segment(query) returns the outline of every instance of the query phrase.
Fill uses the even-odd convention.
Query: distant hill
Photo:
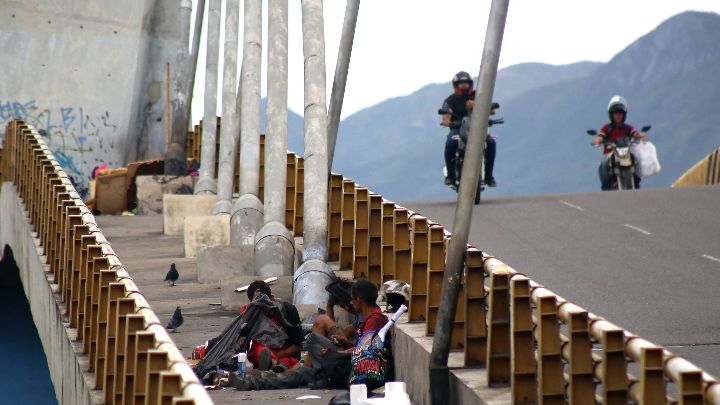
[[[649,134],[656,146],[663,169],[659,175],[642,181],[645,187],[669,186],[671,182],[720,143],[720,116],[717,105],[720,94],[720,16],[712,13],[687,12],[673,17],[633,43],[607,63],[584,62],[561,66],[532,63],[511,66],[499,71],[494,99],[502,104],[498,115],[505,117],[506,124],[492,129],[499,136],[496,175],[499,187],[488,192],[496,195],[599,190],[597,167],[601,153],[589,145],[591,138],[583,133],[589,128],[598,128],[607,121],[606,105],[613,94],[622,94],[629,102],[628,122],[638,126],[649,123],[654,126]],[[428,85],[407,96],[390,99],[352,115],[341,122],[334,169],[384,195],[397,200],[449,198],[455,194],[442,184],[442,155],[446,131],[438,125],[437,109],[452,88],[449,83]],[[302,120],[298,117],[300,128],[302,134]],[[291,145],[294,136],[291,128]]]

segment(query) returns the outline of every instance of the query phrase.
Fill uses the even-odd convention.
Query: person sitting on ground
[[[326,307],[326,313],[317,316],[314,322],[312,331],[317,334],[332,340],[335,343],[345,349],[350,348],[354,344],[353,335],[362,322],[362,315],[357,312],[352,304],[351,290],[353,282],[341,279],[337,279],[324,288],[330,293]],[[355,322],[342,329],[337,325],[335,318],[335,306],[337,305],[355,317]]]
[[[310,334],[304,343],[307,354],[304,358],[304,364],[297,365],[282,375],[268,378],[251,374],[242,379],[237,373],[231,373],[228,380],[228,385],[239,390],[258,390],[298,388],[304,386],[309,386],[313,388],[346,388],[351,369],[350,356],[354,347],[352,345],[346,349],[342,349],[331,340],[326,337],[326,329],[319,329]],[[389,321],[377,304],[378,292],[377,286],[365,279],[358,279],[352,284],[350,302],[355,313],[362,314],[364,321],[353,330],[349,339],[356,341],[358,337],[367,332],[381,329]]]
[[[272,293],[270,286],[262,280],[256,280],[249,285],[247,292],[248,300],[253,301],[259,293],[265,294],[273,301],[279,303],[280,312],[276,307],[268,309],[265,314],[274,324],[280,326],[288,336],[281,348],[273,349],[255,341],[251,342],[247,357],[255,368],[262,371],[272,369],[279,371],[291,368],[299,363],[301,346],[303,337],[300,318],[297,309],[292,303],[282,300],[276,299]],[[244,313],[250,304],[247,304],[240,309],[240,314]]]

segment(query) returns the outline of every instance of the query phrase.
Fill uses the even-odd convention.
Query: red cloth
[[[299,362],[298,358],[292,357],[287,357],[277,358],[276,352],[287,349],[288,345],[285,345],[281,348],[276,351],[265,346],[255,341],[252,341],[250,349],[248,353],[248,360],[252,363],[254,367],[258,367],[258,358],[261,351],[266,348],[269,350],[274,361],[281,363],[289,369]]]
[[[631,125],[627,124],[623,124],[623,126],[613,126],[612,130],[610,130],[610,126],[611,125],[607,124],[601,129],[600,134],[605,136],[605,141],[609,143],[614,143],[616,139],[628,136],[633,137],[638,133],[636,129]],[[605,154],[609,153],[612,149],[607,146],[605,146],[604,152]]]

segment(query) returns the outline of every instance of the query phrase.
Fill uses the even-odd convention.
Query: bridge
[[[280,279],[277,292],[294,301],[305,315],[325,303],[324,283],[336,275],[367,278],[377,284],[392,279],[408,280],[412,287],[408,313],[392,331],[396,378],[405,382],[413,403],[431,403],[431,387],[447,384],[449,403],[641,403],[719,404],[717,327],[714,274],[720,265],[717,250],[717,187],[487,199],[474,210],[473,232],[462,248],[461,278],[449,331],[439,327],[444,278],[451,274],[450,252],[454,236],[448,227],[456,208],[453,202],[394,202],[339,174],[328,174],[334,143],[325,136],[339,105],[332,102],[328,119],[325,106],[322,37],[316,28],[322,24],[321,1],[302,2],[309,23],[303,31],[308,44],[305,157],[286,152],[281,121],[269,122],[265,138],[259,132],[259,55],[257,45],[259,1],[246,1],[246,51],[243,58],[242,94],[232,92],[242,107],[239,115],[223,106],[224,124],[218,125],[214,111],[189,133],[182,119],[184,83],[179,83],[165,162],[166,176],[145,178],[156,186],[189,180],[183,171],[189,156],[202,164],[194,195],[180,196],[163,189],[164,213],[154,216],[103,217],[93,214],[47,141],[48,137],[23,120],[12,120],[5,130],[0,171],[2,177],[0,243],[12,249],[46,355],[57,398],[62,403],[210,404],[249,400],[295,403],[286,393],[242,393],[205,390],[187,362],[191,347],[220,332],[236,313],[239,302],[232,290],[246,280],[274,275]],[[449,337],[448,381],[432,380],[428,368],[434,339],[445,333]],[[176,305],[182,303],[186,313],[186,328],[172,335],[162,327]],[[161,277],[172,260],[182,269],[182,281],[177,289],[162,286]],[[230,260],[221,271],[201,259]],[[211,1],[209,19],[219,21],[218,1]],[[270,112],[283,97],[273,92],[267,105]],[[180,235],[170,235],[168,224],[180,224]],[[180,160],[183,174],[171,174]],[[324,401],[336,392],[321,392]],[[242,139],[235,137],[239,120]]]

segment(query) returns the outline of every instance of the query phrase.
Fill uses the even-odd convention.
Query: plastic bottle
[[[237,355],[238,373],[240,378],[245,378],[246,374],[246,364],[247,354],[245,353],[240,353]]]
[[[397,311],[388,321],[378,333],[378,335],[383,343],[385,342],[386,334],[390,329],[397,321],[403,313],[407,311],[407,307],[403,303]]]

